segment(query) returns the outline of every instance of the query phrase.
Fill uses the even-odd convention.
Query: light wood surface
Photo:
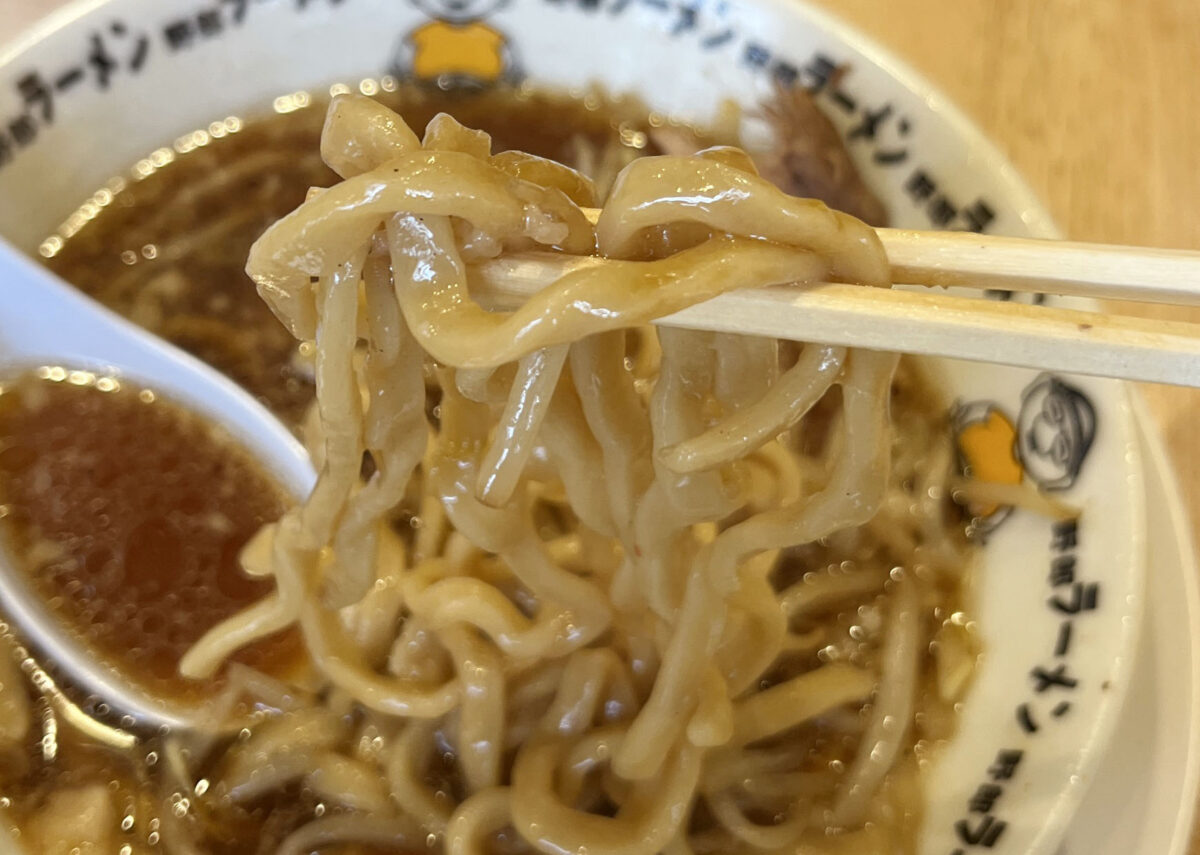
[[[906,59],[976,121],[1010,158],[1073,240],[1200,250],[1200,2],[1193,0],[816,0]],[[1142,389],[1165,436],[1177,468],[1195,531],[1200,525],[1200,391],[1146,385]],[[0,41],[60,3],[56,0],[0,0]],[[1147,316],[1200,321],[1200,309],[1138,307]],[[1200,855],[1195,837],[1191,853]]]
[[[967,298],[934,289],[953,286],[979,290],[991,288],[1200,307],[1200,252],[976,234],[962,231],[928,231],[880,228],[874,230],[890,263],[892,281],[911,288],[880,289],[810,280],[798,257],[763,245],[746,244],[736,268],[743,282],[725,281],[726,293],[691,289],[692,299],[702,301],[672,313],[668,305],[654,324],[692,329],[813,341],[834,345],[880,349],[900,347],[905,353],[1016,365],[1034,369],[1200,387],[1200,324],[1122,314],[1109,305],[1102,312]],[[618,268],[629,277],[647,276],[666,265],[676,277],[682,272],[677,262],[692,252],[691,269],[707,270],[714,260],[710,250],[700,246],[660,261],[622,261],[535,251],[488,261],[472,267],[473,293],[486,303],[515,308],[553,283],[568,279],[579,294]],[[588,219],[597,225],[605,215],[599,208],[583,208]]]

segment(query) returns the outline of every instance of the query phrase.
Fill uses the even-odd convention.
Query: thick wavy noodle
[[[185,675],[212,675],[234,649],[288,626],[298,627],[319,677],[219,759],[213,789],[244,802],[300,782],[333,811],[293,830],[280,851],[300,853],[339,843],[474,855],[523,851],[585,854],[904,851],[912,837],[917,750],[964,687],[973,655],[962,617],[944,609],[957,598],[968,557],[944,487],[954,458],[937,426],[914,416],[894,436],[889,404],[918,381],[889,354],[644,326],[648,321],[733,288],[825,279],[887,287],[889,266],[872,229],[852,217],[780,192],[735,148],[634,161],[602,200],[576,171],[524,153],[491,154],[489,138],[440,115],[419,139],[398,116],[366,98],[343,96],[330,107],[321,153],[344,181],[319,191],[257,241],[247,266],[263,297],[295,336],[315,344],[320,476],[309,499],[255,538],[244,558],[248,572],[274,578],[275,593],[212,629],[183,659]],[[612,262],[561,279],[513,311],[492,311],[472,295],[473,264],[527,250],[606,257]],[[604,211],[594,229],[578,206],[600,205]],[[398,535],[394,521],[409,518],[417,528]]]

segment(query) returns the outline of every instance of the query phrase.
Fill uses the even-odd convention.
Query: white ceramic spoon
[[[297,439],[245,390],[197,359],[154,336],[88,298],[0,240],[0,379],[12,379],[27,369],[50,365],[127,378],[217,423],[260,460],[283,487],[298,497],[307,495],[315,478],[310,459]],[[80,687],[103,698],[116,713],[131,716],[142,726],[192,727],[200,723],[203,707],[173,703],[152,697],[99,662],[92,652],[72,638],[29,583],[26,573],[0,547],[0,603],[24,641],[57,664],[63,674]]]

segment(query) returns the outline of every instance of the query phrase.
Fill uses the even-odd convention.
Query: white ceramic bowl
[[[70,6],[0,53],[0,235],[30,253],[91,193],[151,151],[218,118],[262,112],[281,94],[374,78],[390,69],[422,76],[470,67],[483,76],[514,75],[557,88],[580,88],[596,81],[614,93],[635,92],[660,112],[704,123],[727,97],[751,108],[770,93],[773,79],[825,85],[818,99],[850,141],[848,148],[900,227],[979,227],[1010,235],[1055,236],[1053,223],[1011,167],[968,121],[908,68],[849,28],[793,0],[468,0],[455,10],[444,0],[109,0],[89,0]],[[1103,753],[1127,686],[1138,629],[1144,568],[1142,478],[1131,411],[1123,386],[1095,379],[1041,377],[1024,370],[946,362],[940,367],[967,429],[985,456],[1018,434],[1025,478],[1046,484],[1084,512],[1077,530],[1057,529],[1047,520],[1016,511],[995,525],[978,572],[974,608],[987,652],[962,714],[960,731],[930,775],[921,852],[932,855],[987,848],[996,855],[1053,852]],[[835,84],[828,83],[830,69],[846,63],[850,70]],[[747,119],[745,133],[754,141],[764,130]]]

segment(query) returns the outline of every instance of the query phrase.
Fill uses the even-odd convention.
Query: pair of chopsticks
[[[1148,319],[1106,312],[1058,308],[1019,302],[957,296],[943,292],[869,288],[831,282],[734,291],[654,321],[665,325],[997,363],[1047,370],[1200,387],[1200,323]],[[898,284],[1024,292],[1200,307],[1200,252],[1150,249],[1059,241],[986,236],[959,232],[927,232],[882,228],[877,231],[891,264],[893,281]],[[568,258],[547,253],[529,253],[479,265],[479,282],[499,299],[525,299],[576,267],[606,263],[596,258]]]

